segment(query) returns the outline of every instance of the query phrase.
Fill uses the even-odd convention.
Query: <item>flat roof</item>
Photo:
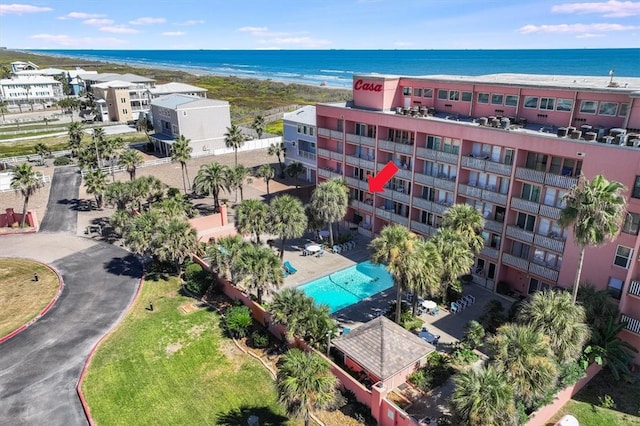
[[[179,93],[197,92],[199,93],[203,92],[207,92],[207,89],[192,85],[178,82],[171,82],[169,83],[157,85],[153,88],[149,89],[150,93],[157,95]]]
[[[312,105],[308,105],[310,106],[305,106],[292,112],[287,113],[283,114],[283,120],[287,120],[299,123],[312,125],[316,126],[316,107]]]

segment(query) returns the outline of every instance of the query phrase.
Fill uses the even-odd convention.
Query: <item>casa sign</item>
[[[356,81],[354,86],[354,90],[359,90],[375,92],[381,92],[382,90],[382,84],[376,83],[369,83],[365,82],[361,79],[360,79]]]

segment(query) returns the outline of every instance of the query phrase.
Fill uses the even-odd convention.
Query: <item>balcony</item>
[[[464,167],[482,171],[484,171],[486,166],[486,160],[479,158],[472,157],[468,156],[463,156],[461,160],[461,166]]]
[[[434,204],[433,202],[423,198],[419,197],[415,196],[417,197],[413,197],[413,206],[427,211],[432,211],[432,205]]]
[[[486,246],[484,247],[483,247],[480,253],[481,255],[497,260],[499,256],[499,252],[497,249],[490,247]]]
[[[458,186],[458,194],[461,195],[469,197],[480,198],[482,195],[482,189],[474,186],[462,184]]]
[[[624,328],[636,334],[640,335],[640,320],[636,319],[625,314],[622,314],[620,318],[621,323],[622,322],[627,322],[627,326]]]
[[[329,170],[321,168],[317,170],[317,172],[320,177],[331,178],[337,177],[341,178],[343,177],[342,173],[339,173],[332,170]]]
[[[362,180],[357,179],[352,177],[345,177],[345,181],[346,181],[348,186],[368,191],[368,181]]]
[[[442,216],[446,211],[452,204],[452,203],[445,201],[439,201],[437,202],[433,202],[431,207],[431,211]]]
[[[512,169],[512,165],[505,164],[491,161],[486,162],[485,170],[487,172],[501,175],[506,176],[510,176]]]
[[[318,135],[323,137],[327,137],[338,140],[342,140],[343,138],[343,132],[341,131],[332,130],[325,128],[318,128],[317,131]]]
[[[525,230],[513,225],[508,225],[506,231],[506,235],[511,238],[513,238],[530,243],[532,243],[534,239],[534,233],[526,230]]]
[[[545,176],[545,172],[541,171],[534,170],[521,167],[517,167],[516,170],[515,177],[519,179],[539,183],[541,184],[544,183]]]
[[[402,225],[406,227],[410,226],[409,225],[409,219],[406,217],[399,215],[395,213],[391,213],[390,220],[394,223]]]
[[[486,189],[482,191],[482,194],[481,198],[486,201],[504,206],[506,206],[507,202],[507,195],[492,191],[493,190]]]
[[[483,158],[467,156],[463,156],[461,160],[461,166],[477,170],[484,171],[505,176],[510,176],[511,174],[512,166],[510,165],[492,161],[488,159],[488,155]]]
[[[356,156],[348,155],[347,154],[346,159],[347,164],[348,164],[364,168],[371,170],[373,170],[375,165],[374,161]]]
[[[556,282],[558,277],[558,271],[555,270],[534,262],[531,262],[529,266],[529,272],[543,278],[551,281]]]
[[[394,190],[390,188],[385,187],[385,191],[382,195],[387,199],[403,203],[408,205],[410,202],[410,196],[405,193],[401,191]]]
[[[540,207],[539,214],[543,216],[557,220],[560,216],[560,211],[562,210],[556,207],[543,204]]]
[[[386,210],[382,207],[377,207],[375,211],[377,216],[388,220],[390,221],[391,220],[392,210]]]
[[[636,280],[632,280],[630,283],[628,290],[628,294],[633,296],[640,297],[640,281]]]
[[[418,183],[423,185],[432,186],[434,181],[434,177],[424,174],[416,172],[414,176],[414,182]]]
[[[458,155],[456,154],[439,151],[437,151],[437,160],[439,161],[457,165],[458,161]]]
[[[537,215],[539,211],[540,207],[539,203],[519,198],[512,197],[511,202],[511,208],[522,211],[530,213]]]
[[[563,253],[565,244],[565,240],[558,238],[554,238],[547,236],[536,234],[534,238],[534,244],[539,247],[555,251],[559,253]]]
[[[447,179],[446,177],[442,176],[443,177],[434,178],[433,181],[433,186],[437,187],[437,188],[446,190],[452,192],[456,191],[455,190],[455,177],[454,180]]]
[[[550,173],[546,173],[545,180],[545,184],[566,189],[569,189],[576,185],[578,181],[578,178],[569,176],[564,176]]]
[[[368,137],[354,134],[350,133],[346,133],[346,140],[351,143],[354,143],[372,147],[376,146],[375,145],[375,138]]]
[[[373,206],[370,204],[361,201],[355,200],[350,200],[349,205],[354,208],[361,211],[371,214],[373,211]]]
[[[484,228],[488,230],[490,230],[500,234],[503,232],[503,223],[488,219],[485,219],[485,224]]]
[[[437,229],[427,224],[422,223],[417,221],[411,221],[411,230],[423,234],[423,235],[430,236],[436,233]]]
[[[509,253],[503,253],[502,258],[502,263],[509,266],[514,267],[523,271],[528,272],[529,270],[529,261],[515,256]]]
[[[417,147],[416,152],[418,157],[426,159],[435,160],[436,160],[437,156],[437,151],[436,151],[422,147]]]

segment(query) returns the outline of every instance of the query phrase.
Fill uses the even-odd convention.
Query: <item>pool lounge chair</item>
[[[284,264],[285,271],[289,273],[290,274],[295,274],[297,271],[290,263],[289,261],[285,261]]]

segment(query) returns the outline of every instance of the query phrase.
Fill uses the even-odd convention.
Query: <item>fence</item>
[[[158,165],[171,163],[171,157],[165,157],[144,162],[136,167],[138,169]],[[107,166],[99,168],[103,173],[108,174],[126,172],[126,167],[122,166]],[[83,169],[81,171],[81,176],[84,178],[86,174],[96,169],[89,170]]]

